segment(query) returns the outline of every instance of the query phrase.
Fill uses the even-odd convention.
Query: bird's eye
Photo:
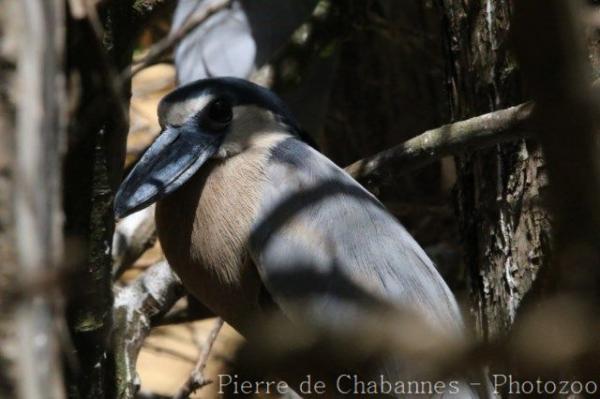
[[[213,128],[223,128],[231,122],[233,116],[231,104],[227,101],[222,99],[217,99],[210,103],[208,107],[206,115],[209,121]]]

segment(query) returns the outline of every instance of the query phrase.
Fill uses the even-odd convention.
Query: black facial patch
[[[233,117],[232,102],[225,98],[216,98],[207,105],[204,108],[199,115],[197,115],[200,124],[206,131],[223,132],[228,127],[231,122]]]
[[[276,94],[265,88],[243,79],[228,77],[204,79],[188,84],[177,89],[164,97],[161,102],[166,103],[178,103],[197,96],[201,93],[205,93],[210,94],[218,98],[224,98],[231,102],[232,106],[241,105],[255,105],[273,112],[285,125],[289,127],[291,133],[297,136],[308,144],[316,148],[316,144],[308,134],[300,128],[299,124],[286,105]]]

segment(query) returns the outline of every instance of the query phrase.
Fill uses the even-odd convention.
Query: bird
[[[464,328],[460,311],[453,294],[424,251],[398,220],[388,212],[382,203],[348,174],[315,148],[315,144],[302,129],[283,101],[268,89],[239,78],[221,77],[203,79],[181,86],[163,98],[157,109],[162,131],[121,184],[115,198],[115,215],[121,218],[155,203],[158,236],[168,262],[180,277],[187,290],[212,311],[247,337],[270,312],[278,312],[292,323],[303,324],[308,320],[316,325],[343,325],[350,328],[363,311],[366,297],[391,305],[411,309],[437,328],[460,335]]]
[[[218,10],[182,39],[175,48],[174,55],[177,83],[183,85],[201,79],[228,76],[252,80],[261,78],[265,83],[271,79],[269,71],[273,69],[273,62],[277,54],[285,50],[286,43],[290,42],[292,34],[305,23],[309,28],[311,15],[320,2],[316,0],[238,0],[231,2],[230,6]],[[302,71],[302,84],[288,87],[280,87],[278,93],[284,100],[305,129],[316,132],[322,127],[338,63],[339,52],[335,49],[326,56],[322,54],[309,62],[310,67]],[[171,35],[176,35],[181,32],[191,15],[200,16],[220,2],[213,0],[178,0],[174,13],[171,26]]]
[[[318,2],[317,0],[242,0],[231,2],[231,6],[220,9],[201,23],[198,27],[183,38],[176,47],[174,55],[177,78],[180,84],[186,84],[202,78],[221,76],[232,76],[248,78],[256,70],[270,61],[274,53],[281,49],[295,30],[310,16]],[[178,0],[171,25],[171,35],[182,29],[192,14],[199,15],[218,4],[216,0]]]

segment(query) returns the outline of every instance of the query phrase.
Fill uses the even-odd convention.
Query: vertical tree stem
[[[18,81],[19,89],[17,119],[14,196],[18,262],[21,269],[20,276],[25,283],[58,267],[62,256],[61,205],[60,196],[61,146],[63,138],[63,75],[62,68],[64,24],[63,3],[59,0],[19,0],[23,28],[18,65]],[[27,293],[22,303],[18,306],[16,320],[20,354],[17,358],[18,376],[18,396],[24,399],[59,399],[65,396],[55,327],[58,314],[53,311],[54,298],[50,297],[51,291]]]

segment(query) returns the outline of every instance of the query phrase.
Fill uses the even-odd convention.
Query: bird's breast
[[[255,318],[260,309],[258,302],[261,285],[260,279],[254,266],[248,256],[247,245],[251,228],[260,207],[260,193],[265,180],[264,169],[266,158],[264,151],[249,150],[226,160],[213,160],[179,190],[158,203],[156,216],[159,238],[168,261],[181,278],[187,289],[208,307],[238,329],[243,330],[247,320]]]

